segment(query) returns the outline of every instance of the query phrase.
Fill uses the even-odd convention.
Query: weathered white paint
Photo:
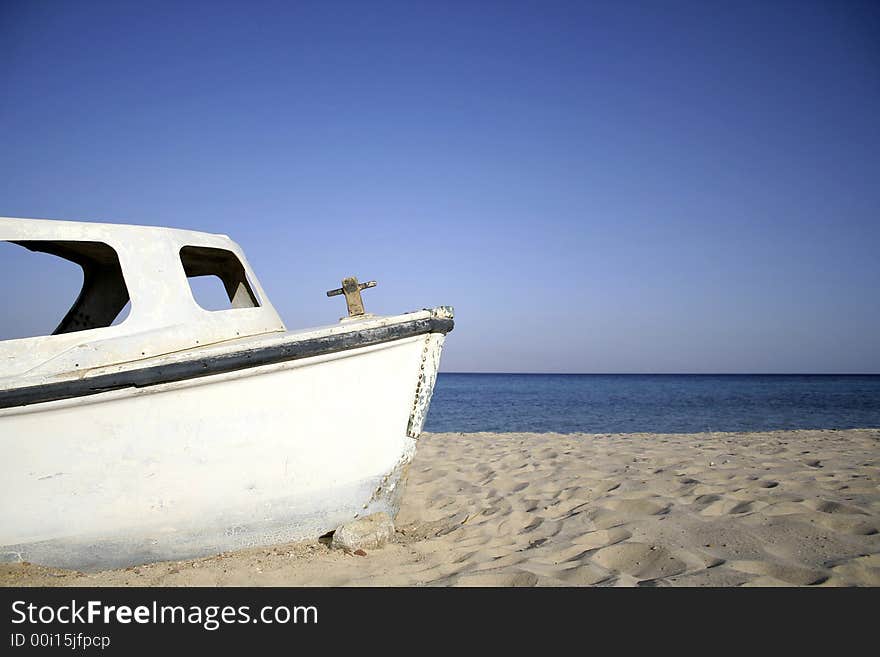
[[[416,438],[421,434],[427,415],[434,388],[439,367],[440,357],[445,338],[443,334],[429,334],[426,339],[421,359],[419,378],[412,411],[407,431],[410,436]],[[449,309],[450,317],[451,319],[451,309]]]
[[[171,383],[111,391],[93,395],[0,410],[0,552],[7,559],[89,569],[208,554],[246,546],[269,544],[320,535],[355,517],[379,511],[395,515],[406,468],[413,455],[423,416],[414,432],[410,419],[414,409],[427,408],[444,336],[427,334],[330,354]],[[233,330],[194,314],[201,333],[185,323],[152,326],[139,319],[134,333],[112,332],[119,326],[54,336],[31,343],[43,359],[30,357],[29,368],[0,369],[0,389],[100,375],[238,350],[278,344],[449,313],[442,309],[375,318],[293,333],[260,332],[280,321],[234,323],[236,331],[253,330],[252,336],[216,341]],[[165,246],[147,246],[144,251],[176,257],[179,242],[195,239],[186,231],[173,231]],[[145,333],[156,338],[160,355],[144,356],[136,346]],[[19,357],[23,339],[0,344],[7,363]],[[10,235],[0,223],[0,237],[7,239],[63,239],[46,228],[45,237]],[[159,229],[131,232],[131,240],[149,242]],[[249,268],[249,278],[269,314],[275,314]],[[197,349],[179,349],[181,336],[200,337]],[[92,241],[101,233],[64,226],[65,230]],[[88,355],[89,368],[69,368],[71,350],[82,363]],[[77,337],[60,349],[52,344],[53,339]],[[103,237],[123,255],[117,235]],[[139,285],[126,278],[133,297]],[[161,323],[182,310],[183,305],[160,319]],[[122,361],[134,348],[138,358]]]

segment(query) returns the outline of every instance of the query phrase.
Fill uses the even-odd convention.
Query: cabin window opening
[[[126,320],[130,314],[131,308],[131,301],[129,300],[122,309],[117,316],[110,325],[115,326],[120,324]]]
[[[90,329],[105,328],[125,321],[130,299],[116,251],[103,242],[23,240],[1,242],[2,267],[0,273],[6,281],[15,281],[16,285],[4,285],[0,294],[0,304],[4,308],[0,339],[14,339],[71,333]],[[75,300],[59,321],[59,308],[68,305],[72,296]],[[55,329],[50,333],[45,327],[55,324]],[[29,254],[18,247],[23,247],[33,253]]]
[[[259,307],[259,303],[247,276],[244,266],[235,254],[228,250],[209,247],[185,246],[180,251],[181,262],[189,283],[194,300],[202,309],[211,311]]]

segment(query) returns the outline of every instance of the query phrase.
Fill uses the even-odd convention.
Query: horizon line
[[[490,375],[552,375],[575,376],[880,376],[880,372],[558,372],[554,371],[532,372],[469,371],[446,371],[441,370],[439,374],[467,374]]]

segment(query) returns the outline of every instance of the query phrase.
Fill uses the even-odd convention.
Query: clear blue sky
[[[745,2],[58,2],[0,0],[0,215],[167,225],[229,234],[243,246],[271,298],[290,328],[332,323],[345,306],[323,294],[347,274],[380,281],[365,297],[368,310],[388,314],[441,303],[456,306],[457,324],[444,356],[444,371],[691,372],[880,372],[880,7],[877,3]],[[7,311],[19,324],[37,320],[36,302],[52,297],[45,276],[23,277],[8,261],[0,275],[27,293]]]

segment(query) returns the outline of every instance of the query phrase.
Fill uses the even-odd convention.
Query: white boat
[[[198,556],[319,536],[356,517],[382,511],[394,516],[432,394],[445,335],[453,326],[451,307],[440,307],[381,318],[364,312],[360,290],[372,285],[345,278],[343,288],[327,294],[345,294],[350,316],[331,326],[288,332],[238,245],[225,236],[167,228],[0,217],[0,239],[71,261],[83,267],[83,290],[52,335],[0,341],[0,553],[3,559],[89,570]],[[205,310],[194,299],[189,278],[219,276],[230,302],[228,310]]]

